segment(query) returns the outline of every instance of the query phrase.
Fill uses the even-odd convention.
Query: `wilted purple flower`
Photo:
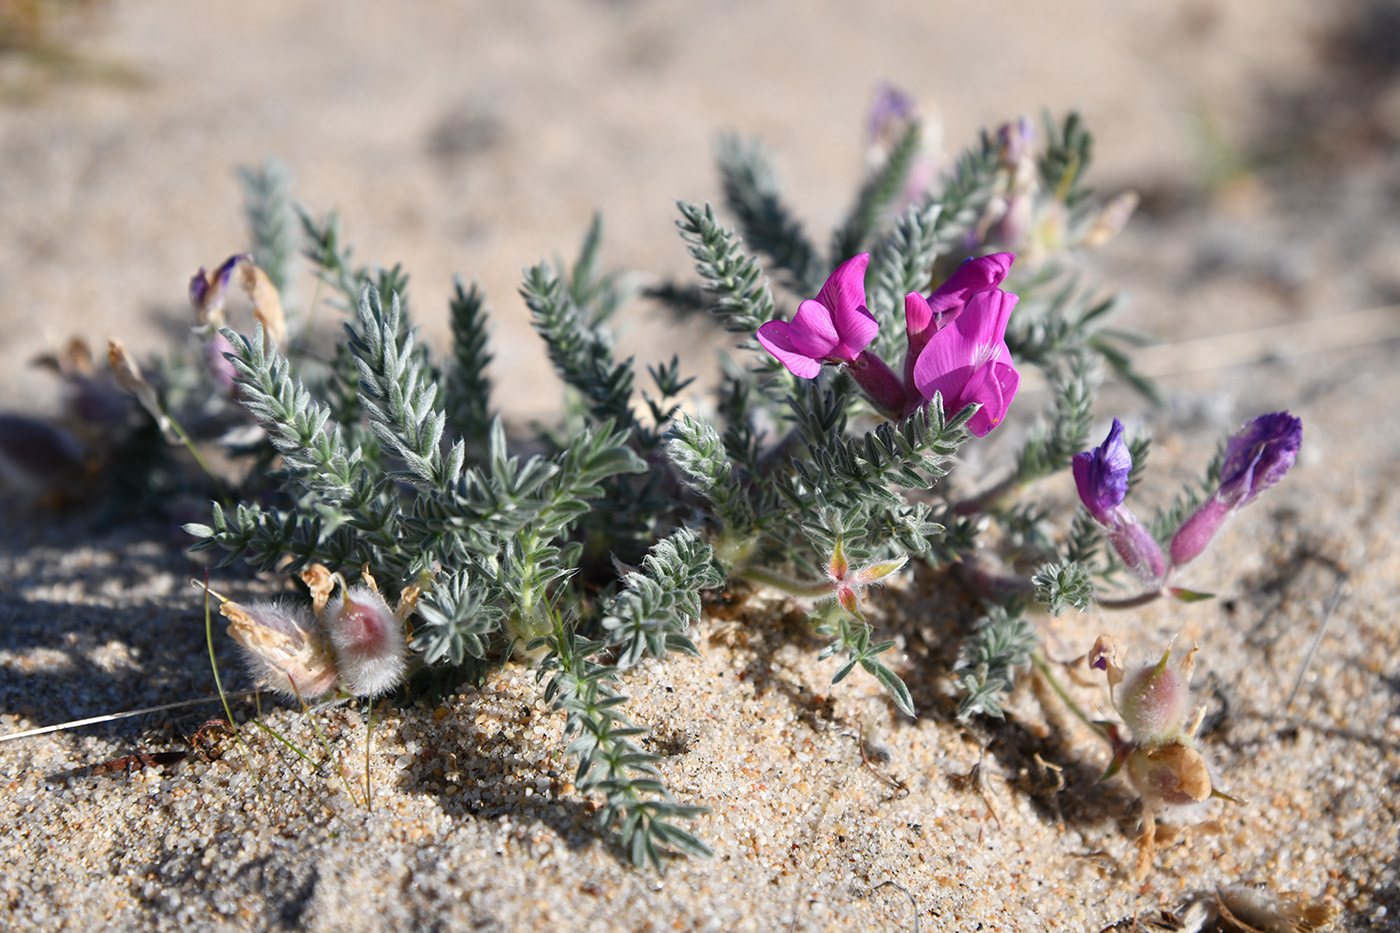
[[[1072,461],[1072,470],[1081,500],[1095,520],[1104,525],[1113,525],[1113,514],[1125,499],[1132,465],[1131,453],[1122,438],[1124,428],[1119,419],[1114,418],[1109,434],[1103,444],[1092,450],[1076,454]]]
[[[1172,666],[1170,646],[1157,663],[1135,664],[1125,669],[1118,664],[1118,647],[1108,636],[1100,636],[1089,654],[1090,667],[1106,671],[1112,698],[1130,732],[1130,741],[1121,740],[1116,731],[1109,733],[1114,746],[1113,772],[1126,765],[1126,773],[1143,800],[1147,821],[1159,816],[1168,823],[1187,824],[1199,822],[1208,814],[1208,800],[1213,796],[1226,796],[1215,790],[1209,763],[1195,746],[1195,733],[1200,726],[1202,712],[1193,705],[1189,687],[1195,664],[1195,647]]]
[[[1003,167],[1015,168],[1028,159],[1033,159],[1036,136],[1034,123],[1028,116],[1023,114],[1013,123],[1006,123],[999,127],[997,133],[998,141],[1001,145],[1000,161]]]
[[[68,432],[45,421],[20,415],[0,414],[0,490],[6,489],[31,495],[61,491],[62,486],[76,483],[82,477],[85,455],[83,445]]]
[[[876,171],[886,166],[895,149],[901,144],[912,126],[918,122],[917,108],[915,99],[891,83],[881,82],[875,89],[867,115],[867,142],[866,161],[868,170]],[[896,216],[925,195],[936,174],[936,164],[925,142],[907,166],[902,192],[893,198],[886,210],[887,216]]]
[[[1005,332],[1009,317],[1018,300],[1017,296],[993,288],[972,293],[954,317],[929,337],[912,368],[912,381],[920,396],[919,403],[932,399],[935,393],[941,394],[945,412],[952,416],[973,403],[982,405],[968,423],[968,431],[981,438],[1001,422],[1019,386],[1020,377],[1005,341]],[[906,296],[906,316],[923,320],[926,314],[931,321],[934,313],[927,301],[917,294]]]
[[[998,130],[998,139],[1001,144],[1000,162],[1005,189],[989,208],[989,227],[984,238],[984,243],[1019,248],[1025,247],[1033,222],[1038,174],[1035,157],[1035,129],[1029,118],[1023,115],[1014,123],[1005,124]]]
[[[1097,448],[1074,455],[1072,469],[1081,500],[1094,519],[1106,529],[1109,541],[1129,569],[1146,583],[1160,583],[1165,577],[1166,566],[1160,547],[1151,534],[1123,503],[1128,489],[1128,480],[1132,465],[1131,453],[1122,438],[1123,424],[1115,418],[1105,442]]]
[[[803,300],[791,323],[773,320],[762,325],[757,332],[758,341],[796,376],[808,379],[815,378],[823,363],[853,363],[876,336],[878,323],[865,306],[864,278],[870,254],[862,253],[842,263],[826,281],[816,299]]]
[[[1173,537],[1170,547],[1171,560],[1175,566],[1182,566],[1200,555],[1228,517],[1255,498],[1260,493],[1279,482],[1295,462],[1302,438],[1302,421],[1287,412],[1277,412],[1256,417],[1229,439],[1222,467],[1220,484],[1215,494],[1184,522]]]
[[[202,266],[189,282],[189,297],[198,314],[199,321],[217,329],[223,325],[223,308],[229,283],[234,271],[241,262],[253,260],[251,254],[237,254],[230,257],[211,274]]]

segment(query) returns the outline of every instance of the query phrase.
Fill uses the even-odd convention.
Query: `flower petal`
[[[934,315],[947,315],[939,326],[945,326],[958,316],[971,295],[998,287],[1004,280],[1015,258],[1014,254],[1008,252],[992,254],[967,260],[941,285],[929,296],[928,303]]]
[[[790,339],[791,325],[783,321],[770,321],[761,326],[756,335],[760,344],[777,358],[787,369],[800,378],[811,379],[816,377],[821,367],[820,361],[797,350]]]
[[[1233,507],[1243,505],[1265,490],[1278,483],[1294,464],[1302,437],[1302,420],[1285,411],[1262,415],[1252,420],[1229,439],[1222,468],[1218,497]]]
[[[974,371],[960,393],[960,403],[956,409],[949,408],[952,414],[973,403],[982,405],[968,422],[968,429],[974,436],[983,437],[1003,418],[1007,407],[1003,399],[1001,382],[993,371],[996,364],[989,362]]]
[[[927,341],[919,339],[934,322],[934,314],[926,299],[916,293],[909,293],[905,299],[906,326],[911,345],[918,340],[920,349]]]
[[[914,367],[914,383],[920,394],[926,399],[931,399],[935,392],[942,392],[945,412],[952,412],[952,406],[959,398],[963,387],[973,372],[972,359],[977,347],[964,339],[956,330],[949,328],[934,334],[918,357]]]
[[[829,355],[840,343],[840,336],[828,308],[815,300],[806,300],[801,303],[791,323],[788,333],[793,349],[815,359],[819,360]]]
[[[963,312],[952,325],[968,341],[979,346],[990,348],[1000,343],[1004,344],[1005,332],[1011,313],[1020,299],[1016,295],[994,289],[977,293],[969,299]]]
[[[828,309],[839,322],[844,312],[866,306],[864,280],[870,257],[868,253],[861,253],[847,260],[837,267],[828,278],[815,300]]]
[[[834,324],[837,331],[840,335],[840,342],[826,355],[852,363],[874,339],[879,329],[879,323],[863,304],[853,308],[838,308],[833,310]]]

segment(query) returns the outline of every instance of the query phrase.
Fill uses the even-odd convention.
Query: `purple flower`
[[[870,254],[862,253],[840,264],[827,280],[816,299],[803,300],[791,323],[773,320],[761,326],[756,334],[759,342],[796,376],[808,379],[815,378],[823,363],[854,363],[878,332],[878,323],[865,306],[864,279]]]
[[[1221,472],[1220,484],[1215,494],[1198,508],[1178,529],[1169,545],[1173,565],[1182,566],[1202,553],[1223,524],[1235,511],[1252,501],[1258,494],[1279,482],[1295,462],[1302,437],[1302,420],[1283,411],[1256,417],[1229,439]]]
[[[998,253],[967,260],[925,300],[919,295],[906,296],[906,321],[909,344],[909,359],[916,359],[935,333],[955,321],[961,314],[972,296],[980,292],[998,288],[1004,280],[1015,258],[1012,253]]]
[[[1110,543],[1128,568],[1143,581],[1150,584],[1158,584],[1165,578],[1166,566],[1160,547],[1150,533],[1123,503],[1126,497],[1132,464],[1131,454],[1127,445],[1122,439],[1123,425],[1115,418],[1105,442],[1095,449],[1075,455],[1072,462],[1072,470],[1081,500],[1094,519],[1105,528]]]
[[[1279,482],[1295,462],[1302,438],[1302,421],[1286,411],[1258,416],[1228,440],[1217,497],[1233,508],[1239,508],[1252,500],[1260,493]]]
[[[1113,524],[1113,514],[1124,501],[1128,488],[1128,480],[1132,465],[1131,452],[1122,440],[1123,424],[1115,417],[1105,442],[1097,448],[1074,455],[1072,469],[1081,500],[1095,520],[1104,526]]]
[[[83,446],[78,439],[66,431],[45,421],[24,416],[0,413],[0,491],[7,490],[31,495],[74,490],[82,477],[85,455]]]
[[[936,392],[942,395],[944,411],[954,415],[973,403],[981,406],[968,423],[968,428],[974,436],[982,437],[1001,422],[1019,386],[1020,378],[1005,341],[1005,331],[1009,317],[1018,300],[1017,296],[993,288],[975,292],[958,308],[955,316],[944,320],[928,339],[912,368],[912,380],[922,400],[930,400]],[[923,317],[927,307],[930,320],[936,312],[919,294],[906,296],[906,316]]]
[[[882,82],[876,86],[867,116],[867,139],[877,142],[888,142],[898,137],[915,117],[915,100],[896,86],[887,82]]]

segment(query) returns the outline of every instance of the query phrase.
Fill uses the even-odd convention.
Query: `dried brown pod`
[[[306,700],[322,696],[335,685],[338,673],[333,654],[313,619],[301,608],[281,601],[257,601],[245,606],[225,600],[219,610],[229,621],[229,633],[243,648],[250,670],[260,686],[282,694]]]

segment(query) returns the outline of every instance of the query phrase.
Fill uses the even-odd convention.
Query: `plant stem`
[[[737,573],[738,577],[747,581],[771,587],[798,598],[820,598],[833,595],[836,589],[835,584],[826,580],[814,583],[796,581],[779,574],[759,568],[747,568]]]
[[[191,439],[178,420],[162,409],[162,413],[173,431],[201,469],[210,480],[221,503],[228,507],[232,505],[229,495],[221,480],[214,473],[204,459]]]
[[[959,582],[976,595],[995,599],[1002,602],[1018,596],[1034,596],[1035,586],[1029,578],[1016,575],[996,573],[974,557],[968,557],[953,565],[953,571]]]
[[[1070,711],[1109,744],[1113,745],[1112,739],[1103,726],[1090,719],[1080,705],[1070,696],[1050,669],[1049,662],[1040,650],[1036,649],[1031,655],[1032,663]]]
[[[1120,609],[1133,608],[1151,603],[1163,595],[1163,591],[1159,589],[1142,593],[1136,596],[1120,599],[1095,599],[1096,603],[1102,608],[1109,609]]]
[[[1023,485],[1017,474],[1012,475],[972,498],[958,503],[952,508],[955,515],[967,515],[981,513],[997,505],[1009,495],[1019,490]]]

